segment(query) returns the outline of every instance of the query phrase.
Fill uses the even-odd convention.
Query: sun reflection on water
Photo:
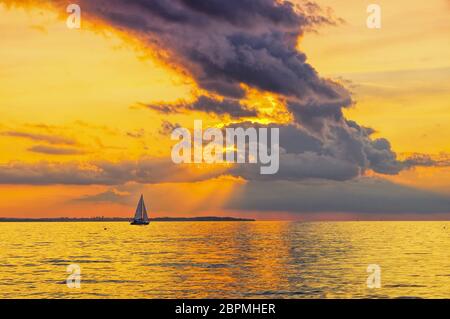
[[[301,298],[430,297],[442,298],[450,296],[450,222],[315,222],[307,223],[283,222],[155,222],[146,227],[134,227],[122,222],[110,223],[0,223],[0,297],[7,298],[230,298]],[[66,284],[66,266],[77,263],[81,268],[81,289],[69,289]],[[366,285],[367,275],[366,269],[369,264],[378,264],[381,268],[382,287],[378,289],[369,289]]]

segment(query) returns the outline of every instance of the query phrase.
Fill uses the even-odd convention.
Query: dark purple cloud
[[[290,156],[286,163],[298,160],[298,171],[307,172],[299,166],[312,168],[307,163],[311,162],[321,163],[323,172],[319,173],[320,168],[311,170],[309,175],[344,179],[351,178],[369,168],[381,173],[394,174],[403,169],[387,142],[383,144],[382,140],[372,141],[369,134],[355,123],[346,121],[341,110],[353,103],[350,93],[338,83],[320,77],[316,71],[307,61],[306,55],[297,49],[298,38],[307,30],[315,28],[323,24],[332,24],[336,21],[323,15],[318,6],[311,3],[298,6],[291,3],[267,0],[191,1],[185,0],[163,1],[158,0],[148,1],[140,0],[128,1],[114,0],[110,1],[81,2],[82,7],[89,14],[133,35],[151,47],[161,48],[169,52],[170,57],[168,61],[184,68],[195,78],[200,87],[212,94],[222,96],[221,100],[201,95],[193,103],[163,104],[147,104],[146,106],[160,112],[171,113],[188,110],[197,110],[222,115],[227,114],[235,118],[258,115],[255,110],[250,110],[240,102],[246,95],[240,83],[268,92],[276,93],[284,99],[296,122],[310,138],[314,138],[321,145],[320,149],[302,155]],[[330,173],[337,167],[347,169],[344,174]],[[289,173],[294,167],[289,163]]]
[[[359,176],[369,169],[382,174],[396,174],[403,169],[413,166],[410,160],[404,161],[398,160],[389,143],[386,139],[372,139],[371,135],[375,132],[371,129],[360,126],[354,122],[342,120],[336,123],[332,122],[327,123],[326,133],[319,134],[297,124],[282,125],[278,124],[263,125],[247,122],[234,124],[228,127],[256,127],[279,128],[280,152],[280,168],[278,173],[273,175],[260,175],[258,165],[246,164],[236,166],[229,171],[230,174],[243,177],[249,180],[300,180],[308,178],[319,178],[333,180],[348,180]],[[425,165],[416,160],[415,165]]]
[[[298,49],[298,38],[309,30],[314,30],[324,24],[335,24],[340,22],[324,13],[316,3],[305,1],[297,5],[287,1],[263,0],[110,0],[79,0],[84,18],[97,22],[101,21],[107,25],[127,33],[152,49],[164,50],[166,62],[186,70],[208,94],[199,96],[193,103],[181,102],[176,104],[146,103],[147,107],[165,113],[198,110],[237,118],[257,115],[257,110],[248,109],[242,101],[246,93],[241,84],[264,91],[275,93],[283,100],[295,119],[290,128],[282,127],[290,133],[281,133],[282,148],[287,152],[282,155],[279,179],[287,178],[290,173],[293,179],[316,177],[343,180],[357,176],[368,169],[385,174],[395,174],[417,162],[406,163],[398,161],[387,139],[372,139],[373,131],[346,119],[342,109],[354,103],[348,90],[336,82],[320,77],[316,70],[308,63],[306,55]],[[254,174],[239,166],[235,172],[251,179]],[[65,9],[66,1],[52,1],[57,8]]]
[[[339,85],[319,76],[315,70],[307,61],[306,55],[297,49],[298,39],[306,30],[313,30],[322,25],[335,24],[339,22],[314,3],[306,1],[296,5],[288,1],[262,0],[209,0],[205,1],[185,0],[100,0],[94,1],[80,0],[76,2],[81,6],[84,18],[103,22],[136,38],[149,48],[164,50],[167,63],[177,65],[191,74],[201,88],[211,93],[234,100],[232,111],[234,115],[239,115],[238,106],[245,114],[245,110],[239,102],[245,95],[242,83],[254,88],[278,94],[291,100],[297,107],[303,105],[307,108],[313,105],[334,105],[337,110],[351,103],[350,94]],[[60,10],[65,10],[66,1],[59,0],[50,2]],[[200,106],[201,111],[206,104],[200,101],[196,106]]]

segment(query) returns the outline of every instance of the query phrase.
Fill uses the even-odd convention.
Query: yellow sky
[[[450,6],[447,0],[434,0],[423,2],[402,0],[392,1],[377,1],[381,8],[382,23],[380,29],[370,29],[366,27],[366,7],[374,1],[351,0],[347,1],[329,0],[318,0],[319,4],[333,8],[335,14],[346,21],[342,26],[323,29],[317,34],[309,34],[303,39],[301,47],[307,54],[310,62],[320,73],[334,78],[339,77],[351,81],[350,88],[355,94],[357,105],[346,113],[348,117],[368,126],[376,128],[380,135],[388,138],[397,152],[413,152],[436,153],[450,151],[450,130],[444,130],[450,123],[450,35]]]
[[[69,30],[53,12],[34,10],[27,12],[20,10],[7,11],[2,9],[0,13],[2,17],[0,32],[2,40],[0,51],[1,86],[0,91],[1,100],[0,113],[2,117],[3,130],[24,130],[38,134],[61,134],[75,140],[86,153],[85,157],[98,157],[99,146],[104,145],[101,151],[120,156],[122,145],[137,146],[127,148],[126,154],[139,152],[153,155],[159,151],[156,147],[142,144],[157,132],[160,119],[156,115],[141,109],[129,110],[134,104],[155,100],[175,100],[189,94],[190,87],[182,82],[182,78],[149,59],[139,58],[139,52],[125,46],[123,41],[113,34],[101,35],[88,30]],[[1,138],[1,148],[15,149],[15,152],[2,152],[0,160],[5,161],[18,158],[30,160],[39,160],[43,158],[38,155],[25,152],[23,148],[28,141],[24,140]],[[144,135],[142,141],[136,141],[126,133]],[[42,124],[49,126],[51,131],[37,127]]]
[[[450,67],[450,37],[450,21],[449,16],[450,6],[447,0],[412,1],[404,0],[380,0],[376,1],[364,0],[317,0],[318,4],[332,8],[336,16],[343,18],[345,22],[337,27],[330,27],[320,30],[318,34],[309,34],[303,39],[302,47],[308,55],[309,60],[321,73],[330,75],[337,74],[380,72],[417,69],[430,69]],[[381,8],[381,29],[369,29],[366,25],[366,20],[369,15],[366,11],[368,5],[374,3],[379,4]]]
[[[436,154],[450,152],[450,52],[450,3],[445,0],[431,0],[426,2],[402,0],[391,1],[385,0],[376,1],[346,0],[318,0],[319,5],[331,7],[336,15],[344,19],[345,23],[337,27],[322,28],[317,34],[309,34],[303,38],[300,48],[307,53],[309,61],[322,74],[329,77],[343,79],[354,94],[356,105],[345,112],[346,116],[363,125],[375,128],[378,136],[386,137],[391,143],[395,151],[401,155],[415,152]],[[450,174],[448,168],[416,168],[389,178],[397,182],[450,193]],[[370,3],[378,3],[381,8],[381,29],[369,29],[366,25],[367,14],[366,9]]]
[[[56,14],[42,9],[23,10],[6,8],[0,5],[0,151],[0,163],[15,161],[33,162],[46,161],[62,162],[73,161],[137,159],[143,156],[166,156],[170,151],[171,141],[158,133],[166,117],[138,106],[139,102],[172,101],[191,97],[195,86],[192,80],[163,65],[113,32],[101,33],[86,26],[79,30],[70,30]],[[317,0],[319,4],[332,7],[336,15],[344,19],[346,24],[322,29],[317,34],[309,33],[303,38],[300,47],[307,54],[309,61],[322,75],[343,80],[355,94],[356,105],[346,112],[347,117],[360,123],[377,129],[377,135],[385,137],[392,143],[394,150],[400,153],[418,152],[429,153],[450,152],[450,59],[450,4],[445,0],[417,1],[378,1],[382,8],[382,27],[379,31],[366,28],[366,7],[372,1],[350,0]],[[87,202],[75,202],[70,200],[108,190],[107,186],[1,186],[0,216],[23,215],[24,207],[11,204],[11,199],[22,198],[27,204],[27,208],[35,206],[34,214],[72,215],[77,214],[93,215],[99,207]],[[190,205],[193,212],[198,204],[204,212],[211,191],[221,189],[222,202],[242,181],[218,180],[194,185],[180,185],[148,186],[148,191],[161,199],[158,209],[164,213],[179,212],[171,203],[169,188],[185,199],[196,197]],[[447,169],[424,169],[404,172],[391,178],[397,182],[441,191],[450,185],[450,174]],[[170,115],[170,121],[188,127],[192,125],[193,114]],[[108,216],[128,214],[129,203],[109,205]],[[56,135],[66,140],[61,147],[67,154],[51,154],[53,145],[49,137]],[[201,114],[202,118],[212,125],[219,124],[219,119]],[[60,203],[47,202],[56,193],[61,194]]]

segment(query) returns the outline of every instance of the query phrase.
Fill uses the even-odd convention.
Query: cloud
[[[166,120],[163,120],[161,124],[161,128],[159,130],[159,134],[164,135],[169,135],[177,128],[182,127],[177,123],[172,123]]]
[[[85,154],[86,152],[82,150],[73,148],[69,148],[65,147],[65,148],[51,146],[41,145],[37,145],[29,148],[27,150],[31,152],[44,154],[51,155],[76,155]]]
[[[52,185],[56,184],[69,185],[105,185],[115,187],[109,191],[78,198],[82,202],[102,202],[131,203],[131,198],[114,190],[126,185],[203,182],[226,174],[245,178],[248,182],[242,183],[224,205],[224,209],[247,211],[283,211],[295,213],[336,212],[380,214],[386,213],[399,214],[429,214],[450,212],[450,196],[399,185],[376,178],[358,177],[358,166],[350,162],[311,152],[298,153],[283,153],[279,175],[261,176],[255,166],[227,166],[214,170],[187,165],[175,165],[168,159],[144,159],[137,161],[78,163],[74,162],[56,163],[41,162],[37,163],[22,163],[16,162],[0,165],[0,184]]]
[[[257,212],[261,219],[264,213],[283,212],[288,213],[292,217],[314,218],[322,213],[331,215],[337,213],[350,214],[349,219],[354,213],[365,219],[391,218],[398,219],[409,219],[413,216],[423,219],[434,219],[437,215],[450,213],[450,195],[436,193],[429,191],[401,185],[377,178],[369,177],[364,177],[346,181],[325,181],[316,179],[303,181],[251,181],[238,184],[227,201],[220,204],[217,208],[236,213],[249,212]],[[184,188],[173,185],[146,187],[140,184],[130,183],[96,194],[83,196],[75,200],[76,202],[97,203],[110,203],[134,205],[138,194],[144,193],[151,198],[161,197],[161,192],[165,194],[175,192],[181,198],[188,198],[194,195],[196,186]],[[155,202],[151,205],[158,210],[177,210],[175,206]],[[208,199],[204,204],[196,206],[193,211],[209,210],[211,204]]]
[[[449,155],[432,156],[424,154],[412,154],[404,160],[398,160],[386,139],[370,139],[374,131],[369,128],[362,127],[351,121],[346,121],[342,126],[329,126],[325,135],[315,134],[305,128],[295,124],[278,125],[274,124],[266,125],[247,122],[234,124],[223,128],[234,127],[246,128],[252,126],[268,128],[278,127],[280,134],[280,167],[278,173],[271,175],[260,175],[260,164],[246,164],[218,165],[214,167],[185,164],[178,165],[173,163],[170,158],[143,158],[139,160],[114,162],[108,161],[50,163],[46,162],[31,163],[13,162],[0,165],[0,184],[22,184],[45,185],[57,184],[78,185],[119,185],[129,182],[147,184],[203,181],[225,175],[243,178],[248,181],[303,181],[309,179],[320,179],[334,181],[346,181],[362,176],[367,169],[384,174],[395,174],[402,170],[417,166],[450,166]],[[30,151],[54,155],[82,154],[80,150],[64,147],[53,147],[39,145],[29,149]],[[172,131],[177,125],[164,119],[161,129],[166,133]]]
[[[128,137],[137,138],[137,139],[141,138],[145,136],[145,131],[144,129],[140,129],[138,130],[130,131],[126,132],[126,134]]]
[[[99,161],[82,163],[74,162],[43,162],[33,163],[13,162],[0,165],[0,184],[13,184],[46,185],[60,184],[69,185],[120,185],[129,182],[135,182],[145,184],[186,182],[193,182],[207,180],[222,175],[226,172],[226,166],[212,171],[210,167],[204,168],[193,167],[188,164],[176,165],[168,158],[158,158],[156,159],[143,159],[135,161],[123,161],[119,162]]]
[[[321,26],[339,23],[337,19],[322,11],[318,5],[312,2],[301,2],[297,5],[287,1],[263,0],[211,0],[204,2],[189,0],[134,0],[94,1],[80,0],[84,18],[115,28],[135,38],[152,50],[163,50],[166,61],[188,72],[208,95],[200,95],[193,103],[181,102],[173,104],[147,103],[147,107],[165,113],[198,110],[237,118],[257,115],[257,110],[248,109],[243,102],[246,94],[245,86],[276,94],[285,104],[294,117],[294,122],[287,126],[281,125],[281,147],[286,151],[281,155],[280,172],[272,179],[297,180],[305,178],[319,178],[335,180],[345,180],[358,177],[368,169],[384,174],[396,174],[403,169],[420,164],[417,160],[406,162],[399,161],[388,140],[371,138],[373,131],[345,118],[342,109],[353,104],[350,92],[337,82],[321,77],[298,47],[298,40],[305,32],[314,30]],[[261,178],[253,173],[255,166],[235,166],[229,173],[252,180]],[[65,9],[65,1],[52,1],[54,8]],[[133,165],[121,163],[111,167],[133,170]],[[147,179],[153,182],[159,179],[153,176]],[[105,175],[97,174],[101,182]]]
[[[250,109],[243,103],[246,93],[242,85],[277,94],[294,117],[294,124],[302,127],[308,135],[317,139],[322,146],[317,154],[286,156],[285,161],[292,168],[291,161],[299,159],[298,167],[316,157],[319,163],[333,167],[345,168],[346,172],[333,174],[333,179],[356,176],[368,168],[383,174],[397,174],[403,167],[398,161],[387,140],[382,139],[372,140],[368,130],[360,127],[357,123],[345,120],[342,109],[353,104],[350,92],[337,82],[321,77],[307,61],[306,55],[298,49],[298,40],[306,31],[313,30],[322,25],[340,23],[337,19],[325,14],[317,4],[310,2],[301,2],[298,6],[288,1],[258,0],[211,0],[206,3],[187,0],[164,1],[160,0],[147,1],[143,0],[135,1],[115,0],[117,1],[82,1],[81,5],[87,16],[100,20],[113,27],[129,33],[150,48],[164,50],[168,62],[186,70],[209,95],[202,95],[192,102],[180,102],[172,104],[158,103],[146,103],[146,107],[165,113],[199,110],[220,115],[229,115],[235,118],[257,116],[257,110]],[[310,175],[329,176],[328,167],[324,167],[324,172],[320,174],[316,169]]]
[[[16,184],[39,185],[51,185],[55,184],[74,185],[80,185],[103,184],[108,185],[117,183],[119,180],[112,177],[99,169],[94,165],[83,165],[76,163],[51,163],[47,162],[31,163],[14,162],[0,165],[0,184]]]
[[[189,165],[175,165],[168,159],[143,159],[136,161],[111,162],[107,161],[51,163],[47,162],[29,163],[13,162],[0,165],[0,184],[64,185],[121,185],[131,182],[147,184],[204,181],[227,173],[248,180],[242,192],[232,197],[228,205],[230,209],[290,211],[295,213],[340,211],[344,212],[391,213],[421,213],[448,212],[450,205],[449,197],[373,179],[359,178],[368,169],[385,174],[396,174],[400,171],[414,166],[448,166],[449,160],[432,158],[426,155],[413,155],[403,161],[398,159],[388,140],[372,138],[373,131],[345,118],[342,109],[354,104],[350,92],[339,83],[321,77],[298,46],[298,40],[306,31],[313,31],[322,25],[332,25],[340,22],[322,11],[320,7],[311,2],[303,2],[298,6],[286,1],[264,0],[210,0],[206,1],[184,0],[79,0],[84,18],[119,30],[138,40],[150,49],[163,51],[166,62],[190,74],[204,93],[191,103],[183,102],[173,104],[145,103],[146,107],[165,113],[200,111],[237,118],[259,115],[257,111],[245,106],[246,87],[275,94],[293,115],[294,121],[288,125],[272,124],[280,128],[280,141],[282,149],[279,174],[261,177],[256,165],[236,165],[219,169],[200,170]],[[1,134],[11,137],[28,139],[40,143],[71,146],[77,143],[72,139],[45,134],[9,131]],[[121,194],[111,191],[84,197],[80,201],[122,201]],[[29,150],[49,154],[61,152],[62,148],[43,146],[35,146]],[[55,0],[43,5],[52,5],[65,15],[67,1]],[[29,5],[32,1],[5,1],[21,5]],[[169,130],[175,124],[163,122],[162,130]],[[129,132],[128,136],[140,137],[138,132]],[[43,1],[34,1],[36,5],[41,6]]]
[[[1,135],[11,137],[28,139],[34,141],[41,142],[45,142],[50,144],[61,145],[76,145],[77,141],[73,139],[65,137],[53,135],[34,133],[18,131],[6,131],[1,133],[0,132]]]
[[[404,162],[406,166],[411,167],[417,166],[434,167],[445,167],[450,166],[450,154],[446,153],[442,153],[437,155],[433,155],[420,153],[413,153],[408,156]]]
[[[200,88],[211,94],[236,100],[244,98],[246,93],[241,84],[264,91],[275,93],[291,100],[297,105],[334,105],[339,108],[349,105],[351,101],[350,94],[338,84],[327,79],[321,78],[313,67],[307,61],[306,55],[298,50],[298,39],[307,31],[315,30],[318,26],[339,24],[340,20],[335,18],[311,1],[301,1],[298,5],[288,1],[262,0],[210,0],[205,3],[189,0],[175,0],[171,1],[159,0],[101,0],[95,1],[81,0],[77,3],[82,7],[84,19],[100,22],[129,34],[151,49],[163,51],[160,55],[167,63],[187,71],[196,81]],[[223,112],[223,108],[232,107],[236,113],[239,103],[229,101],[216,109],[216,105],[201,100],[194,105],[203,111]],[[61,12],[65,9],[66,1],[58,0],[50,3]],[[20,4],[19,0],[6,2]],[[163,111],[171,108],[162,107]]]
[[[162,113],[174,113],[197,110],[237,118],[258,116],[257,110],[248,108],[244,102],[246,95],[243,84],[248,87],[277,94],[295,118],[292,127],[302,127],[285,143],[299,146],[297,138],[306,139],[315,144],[316,149],[309,149],[307,144],[302,151],[290,152],[290,145],[286,146],[281,171],[292,172],[295,179],[302,176],[328,178],[341,180],[355,177],[369,169],[385,174],[395,174],[406,167],[397,160],[388,140],[371,138],[372,131],[346,119],[342,109],[353,104],[350,92],[337,82],[321,77],[307,61],[307,56],[298,49],[298,39],[306,32],[324,25],[337,24],[338,20],[326,13],[315,3],[303,1],[297,5],[287,1],[261,0],[211,0],[204,2],[185,0],[142,0],[88,1],[80,1],[85,18],[99,21],[122,31],[139,40],[150,49],[163,51],[166,62],[186,70],[196,81],[200,88],[209,94],[197,96],[193,102],[161,103],[147,103],[142,105]],[[236,172],[245,176],[253,175],[240,167]],[[62,6],[63,1],[55,1],[56,7]],[[304,167],[309,167],[310,172],[305,171]]]
[[[121,194],[113,190],[109,190],[107,191],[92,195],[86,195],[79,198],[74,199],[75,202],[102,203],[115,203],[126,204],[130,203],[130,195],[128,194]]]
[[[388,181],[374,178],[361,178],[343,182],[335,182],[311,181],[302,183],[285,181],[270,182],[254,181],[242,186],[239,193],[232,197],[226,206],[227,209],[236,210],[275,211],[284,211],[298,214],[324,212],[362,213],[375,214],[421,214],[450,213],[450,196],[417,189],[392,183]]]
[[[301,154],[280,154],[280,165],[279,170],[276,174],[270,175],[261,175],[259,165],[251,164],[239,164],[229,169],[227,173],[236,177],[241,177],[249,181],[262,180],[286,180],[294,181],[315,178],[342,181],[354,178],[360,175],[360,168],[356,165],[348,161],[338,159],[325,155],[320,155],[310,152],[306,152]]]
[[[360,176],[369,169],[381,174],[397,174],[400,170],[410,168],[414,163],[398,160],[396,155],[392,150],[389,142],[384,139],[370,139],[374,131],[369,128],[362,127],[351,121],[344,121],[336,125],[329,124],[324,133],[313,132],[304,127],[294,124],[281,125],[275,124],[265,125],[247,122],[234,124],[227,127],[256,127],[279,128],[280,140],[280,168],[278,173],[273,175],[260,175],[258,165],[250,164],[235,165],[229,170],[230,174],[242,177],[248,180],[300,180],[310,178],[317,178],[335,180],[347,180]]]
[[[166,103],[144,104],[139,104],[163,114],[178,113],[189,111],[202,111],[219,115],[229,115],[234,118],[247,117],[253,117],[257,115],[256,110],[249,109],[238,101],[240,100],[227,98],[220,100],[205,96],[199,96],[195,101],[191,102],[181,101],[182,102],[168,104]]]

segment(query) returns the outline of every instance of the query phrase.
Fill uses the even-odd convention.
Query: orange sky
[[[158,101],[173,102],[182,99],[192,99],[198,90],[195,81],[179,71],[165,65],[136,43],[111,30],[101,32],[93,25],[86,23],[78,30],[68,30],[63,19],[49,9],[35,8],[30,9],[8,8],[0,4],[0,165],[13,162],[34,163],[76,163],[86,165],[93,161],[118,161],[169,156],[173,142],[161,133],[161,123],[165,120],[192,128],[194,118],[202,118],[207,125],[218,126],[229,120],[199,112],[165,115],[146,109],[138,104]],[[450,61],[450,26],[448,1],[434,0],[426,2],[394,1],[378,1],[384,11],[381,30],[370,30],[365,25],[367,1],[318,0],[319,5],[333,7],[334,14],[346,20],[345,24],[321,28],[318,33],[308,33],[302,38],[299,46],[307,54],[309,61],[321,75],[342,81],[354,94],[356,104],[345,112],[347,117],[363,125],[376,128],[376,136],[386,137],[401,157],[415,152],[436,155],[450,153]],[[152,215],[239,215],[262,216],[258,212],[249,213],[226,210],[224,205],[230,197],[237,196],[245,181],[229,177],[222,177],[206,181],[182,183],[106,185],[0,185],[0,217],[95,216],[131,216],[140,192],[145,193]],[[402,171],[399,175],[377,177],[421,189],[450,194],[450,167],[423,167]],[[266,120],[287,120],[286,114],[274,112],[274,96],[254,92],[251,98],[265,112]],[[263,216],[286,218],[289,214],[281,211]],[[86,199],[97,194],[111,195],[96,201]]]

